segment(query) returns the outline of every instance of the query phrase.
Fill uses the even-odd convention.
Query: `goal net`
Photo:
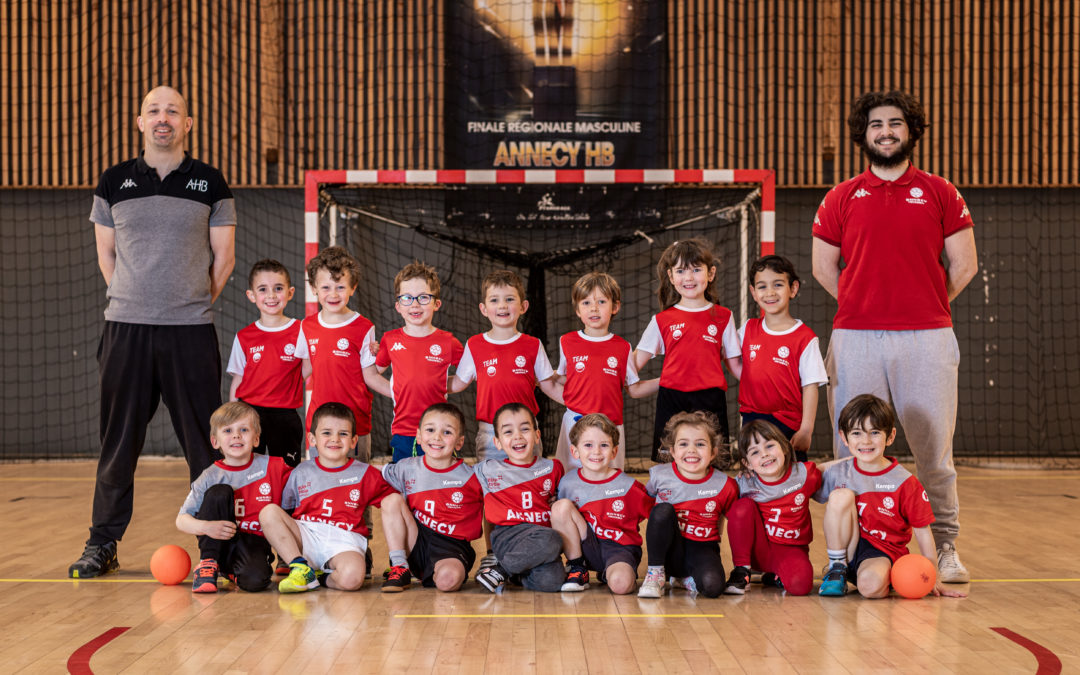
[[[524,279],[529,306],[518,329],[541,339],[554,366],[558,366],[558,337],[581,327],[571,302],[571,287],[580,274],[601,270],[613,275],[622,288],[622,308],[612,321],[612,331],[635,345],[651,316],[658,311],[656,265],[663,250],[679,238],[702,237],[711,242],[719,261],[718,282],[720,302],[744,321],[748,313],[746,285],[747,266],[758,256],[773,251],[774,228],[773,173],[765,170],[697,170],[471,171],[328,171],[307,173],[305,193],[305,255],[308,260],[326,245],[343,245],[359,259],[363,273],[354,301],[355,309],[373,321],[379,334],[402,325],[394,307],[393,277],[405,265],[417,259],[436,267],[442,286],[442,304],[434,323],[462,340],[491,328],[479,311],[482,278],[494,269],[511,269]],[[649,457],[655,400],[625,398],[628,458]],[[373,412],[372,454],[387,453],[392,407],[389,400],[377,396]],[[547,451],[553,452],[563,409],[538,391],[541,429]],[[451,398],[470,418],[469,437],[475,432],[475,386]],[[659,376],[662,357],[657,357],[641,372],[644,378]],[[312,290],[307,288],[307,314],[318,310]],[[732,386],[729,397],[729,413],[737,410]],[[472,444],[466,443],[465,454],[472,454]]]

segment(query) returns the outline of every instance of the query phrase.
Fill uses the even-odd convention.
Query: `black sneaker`
[[[501,566],[496,565],[492,567],[486,567],[479,570],[476,576],[477,581],[492,593],[497,593],[502,586],[506,583],[509,575]]]
[[[766,587],[774,587],[783,590],[784,588],[782,581],[774,572],[767,572],[761,575],[761,584]]]
[[[561,591],[566,592],[577,592],[584,591],[589,586],[589,575],[587,569],[583,567],[571,567],[565,583],[561,586]]]
[[[68,573],[70,578],[93,578],[116,571],[119,567],[117,556],[117,544],[113,540],[102,545],[96,545],[87,543],[80,558],[69,567]]]
[[[406,566],[395,566],[390,568],[389,574],[387,576],[381,587],[381,592],[400,592],[410,587],[412,579],[410,569]]]
[[[745,594],[750,576],[748,568],[740,566],[735,566],[730,573],[724,592],[726,594],[736,594],[740,595]]]

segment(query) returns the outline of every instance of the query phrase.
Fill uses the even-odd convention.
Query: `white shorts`
[[[569,435],[570,430],[583,415],[567,409],[563,416],[555,457],[563,464],[564,468],[568,471],[572,468],[581,468],[581,463],[571,455]],[[622,470],[625,464],[625,451],[626,443],[624,425],[617,425],[620,438],[615,459],[611,463],[612,467]]]
[[[362,555],[366,553],[368,545],[367,538],[361,534],[343,529],[330,524],[307,521],[297,521],[302,536],[302,555],[308,562],[311,568],[330,572],[331,568],[327,567],[327,563],[335,556],[344,552],[356,552]]]

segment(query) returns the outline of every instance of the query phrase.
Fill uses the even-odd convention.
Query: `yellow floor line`
[[[724,614],[636,614],[602,613],[566,614],[568,613],[510,614],[496,613],[498,614],[394,614],[393,618],[446,619],[474,619],[529,618],[574,619],[593,618],[723,618]]]

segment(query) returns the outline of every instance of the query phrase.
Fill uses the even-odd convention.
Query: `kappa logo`
[[[609,356],[607,360],[607,366],[612,369],[616,368],[618,364],[618,360],[613,356]]]
[[[404,345],[403,344],[399,342],[395,342],[392,346],[390,350],[392,352],[406,349]]]
[[[625,506],[623,500],[616,500],[612,503],[612,507],[615,512],[621,512]]]
[[[125,179],[119,189],[124,189],[133,187],[137,187],[137,183],[132,179],[128,178],[129,179]]]
[[[454,491],[451,496],[452,501],[456,504],[460,504],[464,498],[463,493],[459,491]]]
[[[853,194],[852,199],[861,198],[871,196],[871,193],[867,190],[863,188],[860,188]]]
[[[260,484],[259,489],[260,494],[265,496],[269,494],[271,490],[271,486],[268,482],[264,482]]]
[[[336,345],[339,350],[346,350],[349,346],[349,342],[347,338],[342,338],[337,341]]]
[[[284,350],[285,354],[289,356],[294,355],[295,351],[295,345],[291,343],[284,346]]]
[[[205,179],[190,179],[186,185],[186,189],[204,192],[208,192],[208,181]]]
[[[515,365],[519,368],[523,368],[526,364],[526,360],[524,356],[519,355],[515,359]]]
[[[970,217],[970,212],[967,206],[965,205],[962,210],[960,217],[962,219],[969,217]]]
[[[432,356],[437,356],[441,354],[442,350],[441,346],[436,344],[430,345],[429,351]]]
[[[895,505],[894,500],[890,497],[885,497],[882,502],[884,507],[891,510]]]
[[[786,346],[782,346],[778,349],[777,353],[780,358],[786,358],[789,356],[790,352],[789,348]]]
[[[355,502],[358,501],[361,492],[357,489],[352,489],[349,494],[350,500]]]

